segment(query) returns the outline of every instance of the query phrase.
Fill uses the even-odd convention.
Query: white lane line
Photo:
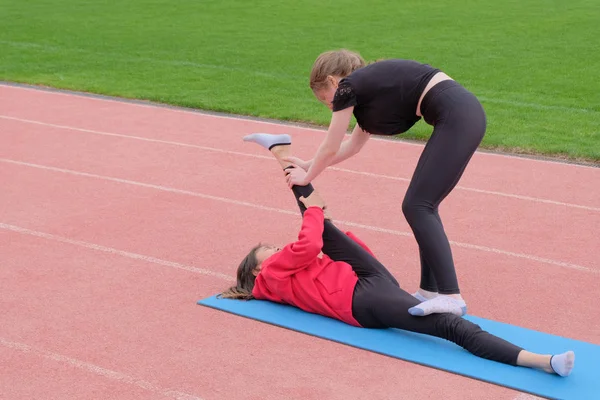
[[[241,152],[238,152],[211,147],[184,143],[180,142],[163,140],[129,135],[86,129],[63,125],[52,124],[34,120],[23,119],[19,118],[2,115],[0,115],[0,119],[12,120],[25,123],[33,124],[55,128],[70,130],[99,135],[116,137],[147,142],[171,145],[175,146],[198,149],[207,151],[218,152],[226,154],[246,156],[250,157],[266,159],[273,159],[273,157],[264,156]]]
[[[200,268],[185,265],[138,254],[124,251],[83,241],[74,240],[59,236],[12,225],[0,223],[0,229],[11,231],[16,233],[38,237],[48,240],[56,241],[121,256],[144,261],[164,266],[171,267],[205,275],[216,277],[231,282],[235,282],[235,277]],[[12,342],[0,338],[0,344],[13,349],[35,354],[58,361],[66,362],[79,368],[84,369],[105,377],[136,385],[166,396],[181,400],[190,400],[199,399],[198,397],[175,391],[169,391],[161,389],[149,383],[129,377],[123,374],[105,369],[92,364],[86,363],[60,355],[40,350],[36,350],[25,344]],[[535,400],[539,398],[525,394],[521,394],[513,400]]]
[[[543,400],[543,398],[524,393],[521,393],[516,397],[512,400]]]
[[[97,95],[74,92],[69,92],[57,89],[47,89],[39,87],[29,87],[12,84],[6,83],[0,83],[0,87],[12,89],[16,89],[69,97],[74,97],[99,101],[146,108],[167,110],[179,113],[187,114],[209,118],[251,122],[271,126],[275,126],[283,129],[291,127],[301,130],[325,134],[327,129],[319,129],[300,126],[278,122],[265,121],[260,119],[246,116],[224,115],[217,115],[199,110],[186,109],[164,104],[155,103],[143,104],[141,100],[112,98],[102,95]],[[526,161],[541,163],[557,164],[571,167],[591,169],[597,170],[597,167],[585,165],[567,163],[559,161],[533,158],[528,158],[506,154],[486,152],[481,152],[480,155],[487,156],[501,157]],[[392,139],[375,137],[370,140],[392,143],[396,145],[425,147],[425,143],[418,143]]]
[[[0,229],[41,238],[69,244],[85,248],[142,261],[177,269],[185,270],[191,272],[215,277],[229,281],[235,281],[235,277],[224,274],[207,269],[190,266],[135,253],[129,252],[84,241],[75,240],[60,236],[42,232],[4,223],[0,223]]]
[[[23,343],[15,342],[0,337],[0,345],[10,349],[48,359],[73,366],[74,367],[103,377],[112,380],[131,385],[136,386],[154,393],[178,400],[203,400],[200,397],[182,392],[163,388],[144,380],[129,376],[120,372],[104,368],[100,366],[73,358],[67,356],[31,346]]]
[[[222,197],[157,185],[117,178],[59,168],[6,159],[0,157],[0,162],[12,164],[50,171],[91,178],[158,190],[197,197],[273,212],[290,215],[296,215],[299,213],[293,211],[264,206],[258,204]],[[596,274],[600,274],[600,270],[595,269],[583,266],[535,256],[526,254],[512,252],[494,248],[467,243],[449,241],[453,245],[459,247],[471,249],[534,261],[542,263]],[[400,236],[413,237],[412,233],[362,224],[350,221],[336,220],[336,224],[358,227],[367,230]]]
[[[32,124],[87,133],[104,136],[109,136],[141,141],[198,149],[201,150],[248,157],[264,159],[272,159],[272,157],[265,156],[248,153],[232,151],[218,148],[196,145],[180,142],[163,140],[108,132],[47,123],[39,121],[19,118],[4,115],[0,115],[1,119],[11,120],[19,122]],[[502,192],[474,188],[457,185],[455,189],[485,194],[541,203],[600,212],[600,207],[594,207],[545,199]],[[336,167],[329,167],[330,170],[378,178],[407,182],[411,179],[348,169]]]
[[[485,194],[517,199],[521,200],[567,207],[587,210],[592,211],[600,212],[600,207],[594,207],[571,203],[562,202],[541,198],[508,193],[474,188],[458,185],[454,188],[461,190]],[[334,169],[343,172],[367,176],[378,178],[410,182],[410,179],[379,174],[352,170],[342,168],[330,167],[330,169]]]

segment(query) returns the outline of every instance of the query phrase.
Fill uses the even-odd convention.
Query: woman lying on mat
[[[552,356],[531,353],[485,331],[475,324],[459,316],[449,313],[437,313],[419,317],[412,316],[407,310],[420,303],[415,297],[401,289],[397,281],[375,257],[369,248],[353,234],[340,231],[325,215],[325,204],[314,188],[310,185],[291,187],[303,216],[302,226],[296,241],[281,248],[269,245],[259,245],[253,248],[238,267],[236,285],[222,293],[220,297],[236,299],[261,299],[292,305],[305,311],[337,319],[357,327],[376,328],[396,328],[442,338],[455,343],[477,356],[507,364],[535,368],[562,376],[569,376],[574,365],[574,353],[570,351]],[[271,135],[259,134],[260,141],[255,134],[246,139],[257,143],[270,150],[286,171],[290,164],[283,159],[290,155],[291,141],[289,135]]]

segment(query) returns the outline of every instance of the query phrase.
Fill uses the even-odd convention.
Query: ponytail
[[[255,282],[256,277],[254,272],[258,265],[258,262],[256,257],[256,253],[263,245],[259,244],[251,249],[247,256],[241,262],[237,270],[237,283],[217,296],[219,298],[224,298],[246,300],[254,299],[252,292]]]
[[[233,286],[228,289],[217,296],[217,297],[222,298],[234,299],[243,300],[249,300],[254,299],[252,292],[237,286]]]

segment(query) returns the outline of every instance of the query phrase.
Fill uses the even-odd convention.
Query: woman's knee
[[[432,204],[428,202],[413,196],[406,196],[403,201],[402,206],[402,211],[405,217],[409,223],[418,219],[420,215],[426,214],[434,212],[434,208]]]
[[[480,326],[461,317],[451,314],[440,314],[436,323],[436,329],[441,336],[458,344],[463,345],[477,337],[478,333],[483,332]]]

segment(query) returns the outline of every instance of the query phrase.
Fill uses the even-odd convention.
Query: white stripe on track
[[[213,200],[273,212],[290,215],[297,215],[297,212],[265,206],[253,203],[217,196],[140,182],[88,173],[30,163],[0,158],[0,162],[29,167],[44,170],[97,179],[169,192]],[[459,247],[504,255],[571,269],[587,272],[594,274],[600,274],[600,270],[595,269],[583,266],[535,256],[526,254],[512,252],[473,244],[450,241],[452,245]],[[412,237],[412,233],[362,224],[349,221],[335,220],[336,224],[357,227],[367,230],[401,236]]]
[[[63,125],[52,124],[34,120],[23,119],[19,118],[2,115],[0,115],[0,118],[10,120],[26,123],[33,124],[55,128],[64,129],[99,135],[116,137],[155,143],[171,145],[182,147],[199,149],[207,151],[218,152],[227,154],[274,160],[273,157],[264,156],[241,152],[238,152],[211,147],[164,140],[121,134],[109,132],[86,129]]]
[[[512,400],[543,400],[543,398],[524,393],[521,393],[516,397]]]
[[[126,383],[136,385],[142,388],[170,397],[180,400],[202,400],[201,398],[181,392],[162,389],[148,382],[127,376],[121,373],[113,371],[88,363],[67,357],[59,354],[32,348],[32,347],[21,343],[13,342],[0,338],[0,345],[26,353],[30,353],[57,361],[67,363],[81,369],[86,370],[101,376]],[[185,265],[134,253],[124,251],[92,243],[75,240],[59,236],[12,225],[0,223],[0,229],[60,242],[117,255],[148,262],[164,266],[171,267],[205,275],[216,277],[228,281],[235,281],[235,277],[200,268]],[[540,398],[523,393],[512,400],[536,400]],[[352,226],[360,226],[358,223]]]
[[[592,211],[600,212],[600,207],[594,207],[571,203],[561,202],[548,199],[534,197],[489,190],[467,187],[458,185],[454,188],[456,189],[484,194],[517,199],[521,200],[567,207],[587,210]],[[328,168],[343,172],[379,178],[410,182],[410,179],[379,174],[334,167],[330,167]]]
[[[10,349],[48,359],[72,366],[85,371],[119,382],[139,387],[148,391],[174,399],[181,400],[203,400],[200,397],[186,393],[160,387],[147,381],[132,377],[119,372],[101,367],[97,365],[38,348],[22,343],[10,341],[0,337],[0,345]]]
[[[185,270],[191,272],[215,277],[229,281],[235,282],[235,277],[224,274],[203,268],[199,268],[144,255],[125,251],[96,244],[83,241],[75,240],[60,236],[42,232],[4,223],[0,223],[0,229],[41,238],[69,244],[85,248],[103,252],[159,265],[177,269]]]
[[[11,120],[19,122],[45,126],[60,129],[64,129],[105,136],[109,136],[142,141],[197,149],[234,155],[265,159],[272,159],[272,157],[265,156],[248,153],[232,151],[213,147],[196,145],[180,142],[163,140],[94,130],[63,125],[52,124],[39,121],[0,115],[1,119]],[[541,203],[600,212],[600,207],[594,207],[545,199],[502,192],[474,188],[457,185],[455,189],[485,194]],[[341,172],[392,180],[409,182],[410,179],[343,168],[335,167],[330,167],[327,169]]]
[[[286,128],[291,126],[297,129],[323,134],[327,133],[325,129],[320,129],[312,128],[279,122],[264,121],[260,119],[247,116],[225,115],[218,115],[201,110],[196,110],[181,108],[165,104],[154,103],[144,104],[141,100],[120,98],[114,98],[102,95],[80,93],[56,89],[50,89],[39,87],[28,87],[5,82],[0,84],[0,87],[30,91],[69,97],[75,97],[92,100],[140,107],[144,108],[161,109],[181,113],[212,118],[239,121],[245,121],[272,126],[276,126],[280,128]],[[534,162],[567,165],[571,167],[591,169],[598,169],[597,167],[578,164],[574,164],[551,160],[521,157],[507,154],[485,152],[479,154],[487,156],[502,157]],[[414,146],[424,147],[425,143],[417,143],[393,139],[374,137],[371,140],[393,143],[397,145]]]

